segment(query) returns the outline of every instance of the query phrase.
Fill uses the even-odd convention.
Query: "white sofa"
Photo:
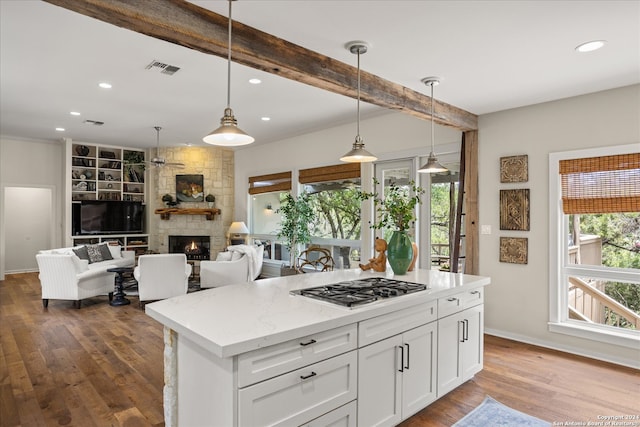
[[[41,283],[43,307],[47,308],[49,299],[73,300],[76,307],[80,309],[81,299],[102,295],[109,295],[110,300],[114,290],[115,274],[105,271],[113,267],[133,267],[135,263],[135,251],[122,251],[121,246],[113,246],[104,244],[107,248],[112,258],[90,263],[89,260],[79,258],[73,249],[80,250],[84,245],[73,247],[45,250],[41,250],[36,256],[39,269],[39,278]]]
[[[228,247],[226,252],[219,253],[215,261],[200,261],[200,286],[202,289],[229,285],[233,284],[244,283],[257,279],[261,273],[264,254],[264,246],[233,245]]]

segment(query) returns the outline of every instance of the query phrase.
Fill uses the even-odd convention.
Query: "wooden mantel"
[[[172,215],[205,215],[207,220],[213,220],[215,216],[220,214],[222,210],[215,208],[159,208],[155,210],[155,213],[160,215],[162,220],[169,220]]]

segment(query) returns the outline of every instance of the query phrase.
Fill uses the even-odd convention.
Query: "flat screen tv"
[[[99,234],[144,233],[144,206],[141,202],[121,201],[88,201],[81,201],[79,216],[79,230],[82,235]]]

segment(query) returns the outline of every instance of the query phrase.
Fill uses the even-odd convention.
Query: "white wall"
[[[548,227],[548,154],[553,152],[636,143],[640,151],[640,86],[636,85],[482,116],[479,121],[479,215],[481,225],[492,225],[492,235],[480,235],[480,274],[492,277],[492,283],[486,290],[485,325],[488,330],[504,336],[606,359],[638,364],[640,360],[640,349],[633,350],[549,332],[547,326],[549,320],[548,253],[550,246]],[[530,188],[530,232],[512,232],[499,230],[499,189]],[[499,157],[527,154],[529,163],[529,181],[521,184],[500,184]],[[499,263],[499,238],[501,237],[528,237],[528,265]]]
[[[53,202],[54,206],[54,220],[55,226],[53,231],[54,245],[62,244],[62,212],[63,200],[61,200],[64,174],[64,151],[62,142],[23,140],[16,138],[0,137],[0,200],[4,200],[4,188],[9,187],[38,187],[51,188],[56,198]],[[24,225],[5,222],[4,205],[0,209],[0,279],[4,278],[7,243],[5,239],[6,234],[5,230],[12,227],[20,227]],[[22,256],[33,256],[29,254],[18,254]]]

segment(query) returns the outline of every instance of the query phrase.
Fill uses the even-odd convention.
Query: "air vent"
[[[161,74],[172,75],[176,73],[181,68],[176,66],[167,64],[156,60],[153,60],[150,64],[145,67],[145,69],[150,70],[158,70]]]
[[[100,121],[91,120],[87,119],[86,121],[85,119],[83,123],[97,126],[101,126],[104,125],[104,122]]]

